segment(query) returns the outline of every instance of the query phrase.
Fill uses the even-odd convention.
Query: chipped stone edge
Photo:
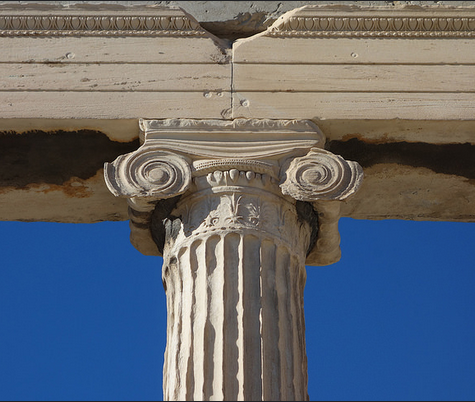
[[[273,24],[263,31],[250,37],[236,40],[234,49],[243,44],[261,37],[284,38],[426,38],[475,38],[475,6],[420,6],[412,5],[390,6],[328,5],[308,5],[288,11],[275,20]]]

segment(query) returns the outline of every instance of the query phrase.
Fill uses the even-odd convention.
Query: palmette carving
[[[291,199],[282,195],[276,181],[268,176],[254,173],[233,170],[224,172],[217,171],[201,177],[194,178],[193,192],[182,198],[172,214],[181,217],[183,235],[177,241],[181,244],[196,240],[197,236],[223,235],[229,232],[240,232],[255,233],[256,236],[270,239],[301,255],[303,265],[310,238],[311,227],[309,223],[299,218],[295,204]]]

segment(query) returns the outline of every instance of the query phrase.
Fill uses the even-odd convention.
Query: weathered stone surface
[[[136,119],[140,116],[169,117],[220,118],[230,107],[230,81],[231,71],[225,42],[204,30],[193,17],[178,8],[154,7],[110,8],[106,4],[68,9],[60,7],[27,5],[20,8],[1,8],[0,29],[0,61],[3,71],[0,89],[3,93],[0,105],[0,113],[3,119]],[[199,111],[193,106],[200,103]]]
[[[471,160],[472,140],[475,124],[471,121],[445,122],[403,121],[363,121],[328,120],[316,122],[327,137],[327,148],[343,155],[346,159],[359,161],[365,172],[365,181],[359,192],[352,198],[343,202],[342,216],[364,219],[401,219],[471,221],[475,220],[473,173]],[[72,191],[65,185],[57,185],[55,192],[41,192],[40,187],[49,188],[48,182],[33,184],[20,189],[17,184],[7,186],[3,183],[0,207],[0,220],[62,221],[69,222],[95,222],[105,220],[128,220],[126,201],[113,199],[102,180],[84,179],[92,196],[74,199],[80,193]],[[135,120],[128,122],[102,122],[68,121],[68,126],[87,127],[94,131],[102,127],[102,131],[114,141],[130,142],[139,136],[139,123]],[[25,133],[34,127],[44,127],[45,131],[57,132],[63,125],[57,123],[45,125],[45,121],[24,122]],[[4,170],[11,175],[21,172],[11,161],[2,160],[2,165],[9,168]],[[43,147],[43,156],[59,149]],[[111,160],[102,159],[101,165]],[[130,151],[137,148],[131,143]],[[60,202],[56,197],[63,194]],[[23,174],[19,180],[26,180]]]
[[[343,204],[342,215],[367,219],[418,219],[471,221],[475,219],[474,197],[470,159],[474,140],[472,71],[473,63],[473,43],[472,2],[447,2],[442,7],[419,1],[423,8],[406,7],[396,3],[378,11],[380,18],[433,15],[439,18],[438,31],[428,26],[408,25],[412,30],[400,31],[397,38],[386,34],[383,28],[367,25],[380,35],[367,39],[355,24],[341,37],[332,37],[326,29],[317,38],[314,23],[299,32],[300,36],[311,33],[312,37],[284,36],[291,18],[328,17],[329,13],[357,15],[359,8],[307,8],[288,14],[268,32],[234,43],[233,51],[229,51],[230,42],[221,41],[197,28],[198,36],[192,36],[185,25],[185,38],[166,36],[159,28],[152,36],[139,36],[130,31],[125,35],[86,34],[88,25],[76,36],[44,32],[32,38],[30,28],[19,36],[6,32],[0,40],[0,58],[6,70],[2,77],[2,112],[0,131],[17,133],[91,130],[106,134],[111,141],[125,143],[136,140],[139,134],[138,117],[163,118],[178,117],[228,119],[233,116],[306,118],[318,124],[327,137],[327,149],[340,149],[365,166],[366,179],[361,191]],[[31,184],[12,159],[3,159],[4,172],[19,176],[17,184],[3,182],[0,220],[18,219],[93,222],[108,219],[125,219],[127,212],[124,202],[111,203],[103,184],[77,175],[95,196],[82,197],[82,193],[56,183],[60,192],[68,195],[57,209],[56,192],[45,193],[37,190],[52,183],[33,175]],[[101,16],[127,15],[132,10],[149,13],[142,2],[136,7],[125,7],[126,3],[103,5],[63,3],[67,7],[58,8],[58,2],[43,5],[36,3],[29,8],[17,2],[1,2],[2,15],[93,15],[100,10]],[[240,2],[224,7],[216,2],[183,2],[200,22],[234,19],[239,15],[238,9],[277,15],[299,2],[283,2],[280,8],[273,2]],[[183,11],[153,8],[155,15],[184,16]],[[451,27],[439,25],[451,12],[459,23]],[[72,165],[80,165],[79,154],[70,155]],[[58,148],[44,148],[44,156]],[[460,199],[468,202],[454,202],[453,193]],[[19,213],[24,202],[27,215]],[[373,6],[388,2],[366,2]],[[153,47],[157,52],[144,51]],[[33,202],[38,195],[42,201]]]
[[[73,223],[91,223],[103,221],[116,221],[128,219],[127,210],[127,204],[125,200],[115,198],[108,190],[104,183],[102,168],[94,176],[86,180],[74,177],[60,185],[44,183],[30,184],[24,188],[19,188],[10,186],[0,188],[0,212],[2,220],[19,221],[39,221]]]
[[[341,215],[364,219],[421,219],[475,221],[473,82],[475,15],[474,7],[401,7],[398,1],[384,8],[336,7],[303,7],[276,19],[283,12],[299,6],[301,2],[211,2],[170,2],[202,15],[194,17],[179,9],[128,5],[132,3],[94,5],[69,2],[28,6],[15,2],[0,2],[0,164],[0,219],[75,222],[125,219],[128,205],[134,246],[146,254],[164,256],[163,274],[169,314],[164,388],[166,399],[308,400],[302,300],[306,265],[329,265],[340,258],[338,220]],[[100,165],[139,146],[138,118],[143,115],[142,147],[106,166],[106,186]]]
[[[186,10],[198,20],[203,27],[214,34],[232,39],[256,34],[265,30],[282,14],[291,10],[308,5],[347,5],[370,6],[385,6],[396,8],[407,4],[430,7],[445,6],[472,6],[474,1],[347,1],[241,1],[233,2],[211,1],[136,1],[107,1],[109,9],[124,7],[130,7],[148,5],[176,6]],[[104,1],[53,1],[41,0],[42,7],[61,4],[65,7],[80,7],[87,8],[91,3],[100,4]],[[24,1],[0,1],[0,6],[19,7],[23,6]]]
[[[163,278],[167,295],[168,323],[164,373],[164,399],[170,400],[307,400],[307,368],[304,331],[303,292],[305,281],[305,256],[310,240],[312,229],[307,222],[299,219],[295,206],[279,197],[279,187],[263,175],[230,169],[195,178],[196,192],[182,198],[166,225],[168,234],[164,252]],[[289,353],[293,356],[290,363],[286,357]]]
[[[282,16],[264,32],[249,38],[237,40],[233,46],[234,80],[234,102],[233,117],[290,118],[338,119],[343,116],[348,119],[472,120],[472,108],[475,98],[470,71],[475,42],[469,39],[475,37],[475,9],[402,7],[390,11],[386,8],[330,7],[308,6],[290,12]]]
[[[105,164],[105,181],[113,195],[129,198],[132,242],[143,254],[161,255],[162,244],[153,247],[151,239],[164,236],[151,234],[153,211],[162,207],[159,201],[174,198],[197,190],[194,186],[196,178],[208,175],[216,181],[225,180],[220,185],[238,193],[240,188],[239,182],[254,179],[269,184],[279,184],[282,203],[288,198],[300,201],[318,203],[318,213],[338,221],[339,216],[332,213],[326,215],[327,207],[326,202],[345,200],[360,187],[363,176],[360,166],[322,149],[325,143],[324,137],[316,125],[309,121],[241,119],[231,121],[211,120],[168,119],[164,120],[143,120],[141,124],[144,134],[144,143],[137,151],[118,157],[114,162]],[[306,263],[312,265],[324,265],[337,261],[340,257],[338,230],[330,221],[326,231],[316,226],[314,239],[329,245],[324,248],[320,262],[320,250],[313,250],[315,243],[307,250],[313,257]],[[257,204],[253,208],[261,210]]]
[[[326,265],[337,261],[340,257],[338,225],[339,203],[354,194],[360,186],[363,176],[361,167],[323,149],[325,138],[312,121],[241,119],[230,121],[212,120],[168,119],[141,121],[144,143],[139,149],[105,165],[106,184],[114,196],[129,198],[132,242],[140,251],[157,255],[163,253],[163,279],[167,297],[167,345],[164,370],[164,400],[308,400],[303,301],[306,265]],[[152,241],[157,243],[154,251]]]
[[[0,132],[0,164],[3,168],[0,172],[0,212],[4,220],[83,222],[126,219],[126,204],[109,196],[102,178],[104,160],[112,161],[121,154],[137,148],[139,144],[138,138],[130,142],[111,141],[107,136],[97,131],[91,130],[66,131],[60,130],[50,132],[35,130],[19,134],[14,132]]]

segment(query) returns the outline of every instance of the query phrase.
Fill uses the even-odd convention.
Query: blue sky
[[[475,400],[475,223],[384,221],[361,221],[344,218],[340,222],[343,256],[341,262],[329,267],[309,267],[305,297],[310,400]],[[166,330],[165,296],[161,281],[161,259],[141,255],[129,243],[128,222],[107,222],[95,224],[71,224],[0,222],[2,260],[0,274],[0,400],[160,400],[162,396],[162,369]]]

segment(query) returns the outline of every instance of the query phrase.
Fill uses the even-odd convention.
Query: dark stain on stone
[[[128,215],[134,226],[141,229],[149,229],[150,227],[150,222],[152,213],[150,212],[144,212],[135,210],[129,206],[128,209]]]
[[[150,227],[151,229],[152,237],[160,253],[162,255],[166,239],[170,239],[174,241],[178,235],[181,225],[181,220],[177,217],[171,216],[171,214],[181,196],[177,196],[169,199],[160,200],[157,204],[152,214]]]
[[[349,160],[357,161],[364,169],[379,164],[396,164],[417,167],[421,167],[429,169],[437,173],[460,176],[471,180],[475,180],[475,145],[469,143],[461,144],[431,144],[418,142],[416,143],[402,142],[378,144],[370,143],[365,142],[359,139],[354,138],[347,141],[331,141],[327,143],[326,149]]]
[[[98,131],[89,130],[67,131],[58,130],[53,132],[37,131],[31,131],[20,134],[12,132],[0,132],[0,187],[8,187],[25,188],[29,185],[42,183],[56,185],[62,185],[75,177],[86,180],[96,175],[106,162],[111,162],[119,156],[136,150],[139,146],[139,140],[123,143],[110,140],[105,134]]]
[[[298,201],[296,203],[296,208],[297,214],[300,220],[308,222],[312,230],[310,238],[310,242],[309,246],[307,250],[307,257],[314,248],[318,238],[319,227],[318,212],[314,210],[312,204],[308,202]]]

